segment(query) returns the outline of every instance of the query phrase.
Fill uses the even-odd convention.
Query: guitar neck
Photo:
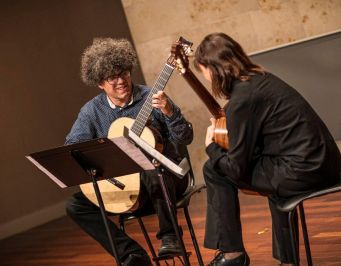
[[[214,117],[215,118],[219,118],[225,116],[225,114],[223,110],[218,103],[214,98],[207,90],[198,79],[191,70],[191,69],[188,68],[184,74],[183,75],[183,76],[192,88],[203,102],[209,110],[210,112]]]
[[[174,67],[166,63],[163,69],[159,75],[146,100],[139,112],[136,119],[131,128],[132,131],[138,136],[140,136],[148,120],[153,109],[152,102],[152,95],[158,92],[159,91],[163,91],[174,69]]]

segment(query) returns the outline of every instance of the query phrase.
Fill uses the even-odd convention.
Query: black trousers
[[[209,160],[204,166],[204,176],[207,187],[207,213],[204,246],[211,249],[218,249],[225,252],[241,252],[245,251],[242,236],[242,230],[240,216],[240,208],[238,194],[238,188],[243,188],[250,189],[269,195],[268,200],[272,218],[272,223],[273,253],[273,257],[284,263],[293,263],[293,256],[290,241],[288,218],[288,213],[280,212],[276,207],[276,200],[277,194],[266,175],[260,175],[255,183],[251,184],[243,183],[236,183],[236,181],[226,176],[223,176],[216,168],[215,170]],[[283,190],[282,196],[291,195],[290,190]],[[297,213],[295,213],[296,226],[298,231]]]
[[[86,198],[81,191],[69,198],[66,203],[66,212],[82,229],[103,246],[108,252],[114,256],[111,249],[103,221],[101,216],[100,209]],[[159,179],[155,170],[144,172],[141,177],[141,189],[145,191],[148,198],[142,207],[142,208],[136,211],[136,215],[153,213],[157,214],[159,222],[159,230],[156,237],[159,239],[166,235],[175,235],[166,202],[163,195]],[[144,249],[135,241],[129,237],[126,233],[119,229],[115,223],[108,219],[110,230],[118,249],[118,255],[121,262],[131,253],[145,253]],[[186,189],[188,180],[186,178],[180,179],[166,172],[163,174],[167,188],[169,191],[169,195],[174,205],[177,197],[181,196]],[[107,213],[109,215],[113,215],[115,214]]]

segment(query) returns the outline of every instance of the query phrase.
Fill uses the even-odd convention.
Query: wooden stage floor
[[[14,266],[93,266],[115,265],[113,258],[106,253],[100,246],[84,233],[66,216],[4,240],[0,241],[0,265]],[[314,265],[334,266],[341,265],[341,193],[309,201],[305,204],[307,221],[313,257]],[[262,266],[277,265],[271,254],[271,222],[266,198],[248,195],[240,193],[244,241],[246,248],[251,258],[251,265]],[[197,195],[193,196],[190,207],[192,221],[201,250],[205,265],[213,258],[214,251],[202,248],[205,224],[206,192]],[[185,222],[183,212],[179,211],[179,218],[184,230],[184,239],[186,247],[192,252],[190,259],[191,265],[198,265]],[[145,241],[136,221],[130,221],[127,225],[127,233],[147,248]],[[154,237],[157,229],[157,221],[155,216],[149,216],[144,219],[147,229],[152,237],[153,243],[157,250],[159,243]],[[306,265],[303,248],[303,242],[301,238],[301,248],[302,265]],[[178,260],[175,265],[181,265]]]

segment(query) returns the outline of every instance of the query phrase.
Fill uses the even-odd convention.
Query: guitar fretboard
[[[160,91],[164,90],[165,87],[174,69],[174,67],[166,63],[163,69],[157,79],[149,94],[148,95],[146,100],[138,114],[131,128],[132,131],[138,136],[140,136],[148,120],[153,108],[152,103],[152,95]]]

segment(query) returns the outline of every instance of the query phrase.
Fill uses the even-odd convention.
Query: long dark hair
[[[196,50],[194,60],[194,66],[200,71],[199,63],[210,70],[212,74],[212,92],[214,96],[229,99],[232,92],[232,82],[237,79],[243,81],[249,80],[252,73],[259,73],[264,74],[264,69],[258,65],[252,62],[243,49],[240,44],[224,33],[214,33],[206,36]]]

